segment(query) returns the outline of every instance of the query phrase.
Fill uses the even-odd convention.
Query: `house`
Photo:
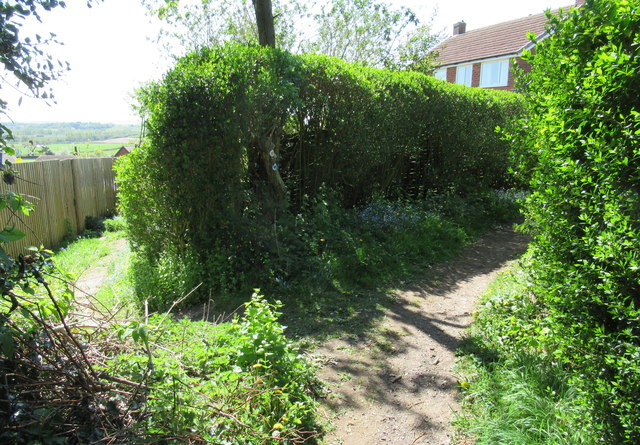
[[[113,156],[115,157],[119,157],[130,153],[132,151],[132,147],[122,146],[117,151]]]
[[[527,37],[528,33],[534,33],[537,42],[547,37],[545,26],[547,20],[545,12],[466,32],[466,23],[462,21],[453,25],[453,36],[434,48],[439,69],[434,73],[435,77],[453,83],[475,87],[508,90],[514,90],[514,76],[511,68],[513,61],[527,73],[530,69],[529,64],[520,58],[524,51],[533,49],[536,44]],[[580,7],[585,0],[576,0],[574,4],[559,9],[566,11],[573,7]],[[559,10],[554,10],[551,14],[557,14]]]

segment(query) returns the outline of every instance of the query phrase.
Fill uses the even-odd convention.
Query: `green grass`
[[[76,277],[80,275],[96,264],[96,262],[110,254],[112,251],[111,243],[124,236],[122,232],[108,232],[102,237],[84,238],[80,238],[72,242],[55,252],[53,259],[58,268]]]
[[[498,278],[480,302],[475,324],[461,347],[457,367],[464,396],[464,411],[456,420],[456,427],[459,435],[472,438],[479,444],[542,444],[591,444],[597,442],[587,427],[588,414],[581,402],[577,389],[571,384],[563,363],[558,363],[541,348],[539,338],[548,334],[544,324],[544,310],[527,292],[525,274],[519,269],[514,269]]]
[[[130,253],[128,245],[124,240],[124,232],[120,231],[106,232],[99,237],[86,237],[77,239],[55,252],[52,259],[58,270],[72,282],[80,278],[92,268],[99,267],[105,271],[105,279],[99,289],[93,296],[100,307],[112,310],[124,310],[123,317],[136,312],[133,295],[134,289],[130,274]],[[124,244],[123,248],[118,251],[113,248],[117,243]]]

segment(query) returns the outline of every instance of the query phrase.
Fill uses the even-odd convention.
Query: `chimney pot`
[[[454,35],[464,34],[466,31],[466,23],[463,21],[462,21],[455,23],[453,26],[453,35],[456,36]]]

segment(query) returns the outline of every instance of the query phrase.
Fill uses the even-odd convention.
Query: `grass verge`
[[[540,339],[548,334],[544,326],[544,308],[528,293],[525,272],[518,268],[514,268],[497,279],[479,303],[476,319],[459,352],[457,367],[463,393],[463,412],[455,421],[459,437],[471,438],[478,444],[520,444],[524,445],[541,444],[592,444],[597,442],[583,420],[588,415],[581,402],[578,390],[572,384],[563,364],[559,363],[542,348]]]

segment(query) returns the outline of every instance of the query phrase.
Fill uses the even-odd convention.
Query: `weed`
[[[124,326],[118,329],[124,335],[139,332],[138,338],[147,338],[145,344],[152,344],[153,348],[142,347],[139,351],[118,356],[112,366],[132,380],[145,384],[150,389],[145,408],[147,415],[139,426],[141,435],[153,433],[162,437],[183,436],[197,437],[213,443],[264,444],[285,441],[294,442],[311,438],[318,434],[314,415],[315,407],[313,396],[319,389],[312,367],[298,352],[284,335],[284,327],[278,323],[278,304],[269,304],[260,296],[255,294],[245,306],[243,316],[218,325],[205,322],[193,322],[158,316],[150,318],[150,329],[140,334],[139,325],[130,328]]]

